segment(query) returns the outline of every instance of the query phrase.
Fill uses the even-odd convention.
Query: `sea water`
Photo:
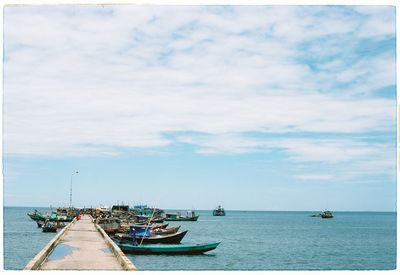
[[[216,249],[203,255],[127,255],[139,270],[385,270],[396,269],[396,212],[334,212],[334,219],[325,219],[309,216],[315,212],[226,211],[226,216],[218,217],[213,216],[211,211],[196,211],[200,216],[197,222],[169,222],[170,226],[182,225],[180,231],[189,230],[182,243],[206,243],[218,241],[223,241]],[[23,269],[28,262],[45,246],[55,233],[42,233],[40,228],[25,213],[32,212],[35,208],[19,208],[4,207],[4,269]],[[40,212],[47,209],[36,208]]]

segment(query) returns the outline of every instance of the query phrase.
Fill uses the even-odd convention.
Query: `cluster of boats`
[[[67,223],[72,221],[75,217],[79,218],[81,214],[90,215],[95,223],[97,223],[124,252],[136,254],[200,254],[215,249],[221,242],[197,244],[182,244],[181,242],[189,230],[178,231],[182,228],[180,225],[169,227],[168,221],[181,222],[198,221],[199,215],[194,211],[187,211],[183,215],[181,212],[173,213],[166,213],[161,209],[144,206],[136,206],[132,209],[127,205],[114,205],[111,209],[103,208],[86,208],[82,209],[70,208],[59,208],[49,214],[44,214],[36,210],[27,214],[31,219],[37,222],[38,227],[42,228],[43,232],[56,232],[58,228],[64,227]],[[226,211],[220,206],[212,212],[214,216],[224,216]]]
[[[37,227],[42,229],[43,232],[56,232],[58,228],[62,228],[66,226],[66,224],[72,221],[79,211],[78,209],[58,208],[57,210],[50,213],[41,213],[35,209],[32,213],[27,213],[28,216],[37,223]]]
[[[131,209],[126,205],[121,206],[114,206],[109,210],[99,208],[93,209],[88,212],[96,222],[124,252],[135,254],[200,254],[214,249],[221,243],[219,242],[200,244],[182,244],[181,242],[189,230],[180,231],[181,225],[169,227],[169,223],[163,223],[166,221],[197,221],[199,217],[194,211],[187,211],[184,215],[180,212],[174,213],[166,213],[162,209],[143,207],[135,207]]]

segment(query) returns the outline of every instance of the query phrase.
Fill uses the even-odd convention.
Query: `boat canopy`
[[[111,211],[124,211],[128,212],[129,210],[129,205],[113,205]]]
[[[150,236],[150,230],[152,229],[146,226],[140,226],[132,225],[128,227],[130,228],[129,232],[129,235],[133,236],[148,237]]]

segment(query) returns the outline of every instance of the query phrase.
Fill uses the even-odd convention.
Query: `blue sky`
[[[220,204],[229,209],[264,210],[331,210],[392,211],[396,209],[396,114],[395,7],[385,6],[112,6],[6,6],[4,16],[4,204],[12,206],[68,206],[70,176],[76,169],[80,172],[73,177],[74,192],[73,199],[75,206],[110,205],[119,201],[131,204],[142,203],[162,208],[211,209]]]

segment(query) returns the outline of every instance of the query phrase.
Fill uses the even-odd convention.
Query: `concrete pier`
[[[98,225],[94,224],[90,216],[85,215],[78,221],[74,221],[64,231],[58,234],[62,236],[57,236],[27,265],[25,269],[32,270],[137,270],[133,264]]]

